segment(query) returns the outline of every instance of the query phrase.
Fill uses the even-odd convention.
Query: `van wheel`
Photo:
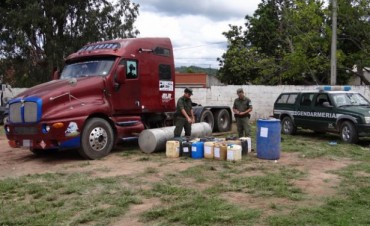
[[[215,115],[215,131],[221,132],[225,132],[230,130],[231,126],[231,118],[229,113],[226,109],[222,109],[218,111],[217,111]]]
[[[358,139],[358,136],[357,131],[353,123],[348,121],[346,121],[342,123],[340,133],[341,134],[341,138],[344,142],[349,143],[357,143]]]
[[[98,159],[104,157],[109,154],[113,147],[114,143],[114,136],[113,131],[110,125],[106,120],[99,118],[90,118],[86,123],[83,129],[81,137],[81,147],[78,151],[81,156],[87,159]]]
[[[281,131],[284,135],[285,134],[291,135],[296,133],[297,128],[294,124],[292,120],[289,116],[285,116],[287,117],[284,117],[281,123]]]
[[[211,128],[211,131],[213,131],[214,125],[214,118],[212,112],[210,110],[206,110],[204,111],[203,111],[200,118],[200,122],[205,122],[209,124]]]

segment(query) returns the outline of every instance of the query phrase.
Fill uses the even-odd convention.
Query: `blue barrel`
[[[256,136],[257,140],[256,148],[257,150],[257,158],[265,159],[270,160],[276,160],[280,158],[281,131],[281,127],[280,120],[276,119],[264,120],[266,119],[257,119],[257,132]]]
[[[194,159],[199,159],[204,158],[204,142],[195,142],[193,143],[192,144],[191,157]]]

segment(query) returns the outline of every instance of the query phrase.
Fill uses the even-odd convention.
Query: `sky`
[[[221,33],[229,30],[229,24],[245,27],[245,15],[253,15],[261,0],[132,0],[132,2],[140,4],[139,15],[135,23],[136,28],[140,31],[139,37],[170,37],[174,49],[175,67],[186,66],[194,66],[217,69],[219,68],[217,58],[221,56],[226,50],[227,40]]]

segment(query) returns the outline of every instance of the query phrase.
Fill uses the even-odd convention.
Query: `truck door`
[[[313,128],[313,130],[318,131],[334,131],[336,120],[335,114],[333,114],[334,110],[333,111],[333,106],[327,93],[319,93],[314,100],[314,107],[313,109],[315,116],[317,124],[315,128]]]
[[[140,91],[138,63],[136,60],[129,60],[125,59],[120,61],[120,65],[125,65],[126,74],[126,78],[125,83],[117,85],[111,97],[112,104],[115,113],[120,113],[131,114],[140,113],[141,110]]]
[[[311,115],[312,111],[312,102],[314,94],[312,93],[302,93],[299,100],[299,106],[297,110],[297,112],[295,112],[295,117],[296,125],[305,128],[310,128],[312,125],[312,119]]]

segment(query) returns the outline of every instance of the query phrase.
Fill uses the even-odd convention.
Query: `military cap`
[[[186,93],[190,93],[188,94],[193,95],[193,90],[192,89],[187,87],[188,88],[185,88],[184,92]]]

